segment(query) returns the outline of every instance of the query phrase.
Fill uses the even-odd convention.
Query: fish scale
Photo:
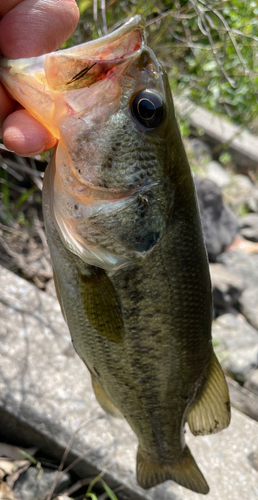
[[[43,209],[47,236],[54,272],[57,295],[71,334],[73,345],[91,373],[96,399],[109,415],[126,419],[139,440],[136,470],[139,486],[148,489],[168,479],[199,493],[208,494],[209,488],[185,441],[184,426],[187,421],[192,434],[201,435],[217,432],[227,427],[230,421],[229,395],[224,376],[212,348],[211,335],[212,302],[209,270],[193,180],[177,124],[168,80],[164,70],[151,50],[145,45],[144,22],[137,15],[120,28],[106,36],[80,46],[35,58],[12,61],[0,59],[0,79],[10,94],[51,131],[59,141],[44,178]]]

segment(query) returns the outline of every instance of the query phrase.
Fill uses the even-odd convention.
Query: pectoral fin
[[[113,285],[103,269],[92,267],[92,274],[88,276],[79,273],[79,285],[81,297],[85,312],[92,326],[97,330],[99,334],[105,337],[109,340],[118,344],[122,342],[124,335],[124,325],[121,311],[115,292]]]
[[[218,432],[225,428],[229,425],[231,416],[229,394],[228,389],[223,372],[214,352],[211,361],[209,377],[199,400],[190,408],[187,419],[191,432],[195,435],[204,435]]]
[[[106,395],[102,388],[93,375],[92,376],[92,385],[94,390],[95,396],[99,404],[105,412],[115,418],[119,418],[122,419],[124,418],[122,414],[118,409]]]
[[[149,461],[147,457],[143,452],[139,445],[137,455],[137,480],[139,485],[144,489],[148,489],[157,485],[169,479],[197,493],[206,494],[209,492],[209,487],[203,475],[197,465],[188,447],[186,445],[177,463],[168,463],[162,464]]]

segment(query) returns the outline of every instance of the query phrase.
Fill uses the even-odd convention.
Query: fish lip
[[[110,33],[106,35],[101,37],[67,49],[63,49],[58,52],[52,52],[56,55],[67,55],[80,47],[83,53],[83,48],[87,46],[87,51],[93,49],[99,48],[103,46],[113,42],[121,37],[126,35],[138,27],[139,31],[141,32],[141,36],[142,44],[145,45],[145,36],[144,31],[146,24],[144,19],[140,15],[136,15],[131,18],[119,27],[115,29]]]
[[[111,43],[134,30],[138,28],[141,33],[141,41],[142,43],[135,52],[136,55],[142,51],[142,47],[145,43],[145,36],[144,31],[146,23],[140,15],[136,15],[131,18],[121,26],[105,36],[69,48],[47,53],[40,56],[27,58],[21,58],[13,60],[5,57],[0,57],[0,68],[9,68],[15,72],[15,68],[13,68],[13,63],[18,60],[24,69],[30,72],[39,71],[44,71],[44,65],[46,57],[54,55],[55,57],[72,55],[74,52],[80,48],[81,57],[83,57],[83,53],[100,48],[104,45]],[[131,55],[120,58],[123,60],[131,57]],[[115,58],[107,61],[118,61],[119,58]]]

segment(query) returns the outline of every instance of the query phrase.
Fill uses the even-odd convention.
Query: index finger
[[[5,57],[14,59],[24,57],[32,57],[56,50],[72,33],[76,27],[79,17],[79,11],[75,0],[1,0],[0,7],[0,16],[4,16],[0,22],[0,50]]]
[[[0,52],[6,57],[13,59],[17,58],[37,56],[47,52],[55,51],[73,32],[78,22],[79,16],[79,11],[75,0],[0,0],[0,17],[2,16],[0,23]],[[2,125],[7,116],[11,113],[14,107],[14,103],[0,83],[0,138]],[[12,140],[9,146],[17,149],[17,144],[12,144]],[[46,131],[42,127],[42,133],[45,137]],[[10,115],[9,125],[13,123]],[[39,134],[41,125],[37,124]]]

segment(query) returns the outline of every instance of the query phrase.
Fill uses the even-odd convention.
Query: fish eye
[[[155,128],[159,125],[162,120],[164,116],[164,104],[162,99],[159,94],[155,93],[152,91],[144,90],[146,91],[139,92],[133,99],[131,103],[131,112],[135,120],[145,127],[149,129]]]

